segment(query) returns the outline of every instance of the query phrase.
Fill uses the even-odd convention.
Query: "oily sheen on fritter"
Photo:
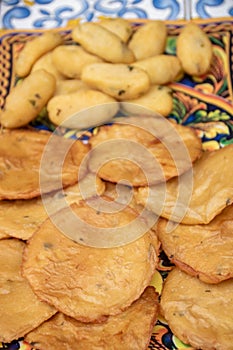
[[[48,214],[54,213],[60,209],[72,203],[77,202],[85,198],[88,198],[97,194],[102,194],[105,188],[105,184],[98,177],[96,178],[91,174],[87,174],[79,183],[68,187],[63,190],[51,193],[43,196],[43,201],[41,197],[24,200],[4,200],[0,201],[0,238],[6,238],[9,236],[24,240],[28,240],[34,232],[43,222],[48,216]],[[81,188],[82,192],[79,192]]]
[[[164,118],[156,117],[140,116],[142,117],[129,117],[112,125],[101,126],[97,134],[92,136],[90,140],[91,150],[88,162],[88,166],[91,171],[98,174],[101,178],[107,181],[117,183],[120,181],[125,184],[129,183],[133,186],[145,186],[160,183],[183,173],[189,169],[194,161],[201,155],[201,141],[192,129],[187,127],[170,122]]]
[[[160,304],[162,313],[169,324],[172,331],[179,339],[197,349],[216,350],[231,350],[233,342],[233,278],[217,284],[209,284],[202,282],[198,279],[183,272],[176,267],[169,274],[165,282],[162,292],[161,302]]]
[[[0,199],[27,199],[36,197],[43,193],[50,192],[76,183],[78,178],[78,173],[81,162],[90,148],[79,140],[75,141],[70,140],[54,135],[51,142],[50,140],[51,133],[42,131],[41,132],[24,129],[5,130],[0,133],[0,170],[1,174],[0,191]],[[65,149],[68,153],[64,153]]]
[[[227,207],[208,224],[204,225],[189,225],[179,224],[178,226],[174,223],[170,223],[171,227],[166,219],[159,219],[157,227],[157,233],[163,249],[172,262],[176,264],[179,268],[192,275],[197,276],[203,281],[209,283],[218,283],[222,281],[233,277],[233,204],[232,206]]]
[[[158,263],[158,242],[154,232],[149,230],[139,238],[125,245],[113,248],[98,248],[84,245],[74,241],[64,235],[55,225],[51,219],[47,219],[34,234],[28,243],[24,258],[23,273],[39,298],[53,305],[60,311],[67,315],[84,322],[103,321],[110,315],[116,315],[129,306],[139,297],[150,282]],[[123,236],[129,234],[124,227],[137,217],[137,212],[128,207],[114,214],[105,213],[95,209],[84,202],[71,205],[71,209],[80,219],[94,228],[91,234],[97,235],[98,228],[120,227]],[[57,215],[65,221],[67,213],[63,208]],[[85,230],[90,230],[88,226]]]
[[[78,345],[78,350],[93,350],[97,349],[110,350],[146,350],[148,345],[152,330],[158,315],[158,298],[153,287],[147,287],[140,298],[133,303],[129,308],[117,315],[111,316],[103,323],[82,323],[61,313],[59,313],[28,334],[25,339],[35,348],[41,350],[47,349],[52,350],[63,349],[76,350]]]
[[[161,185],[151,186],[149,197],[148,194],[148,187],[141,187],[135,195],[137,203],[146,206],[147,209],[165,218],[173,221],[191,225],[196,224],[207,224],[227,206],[233,202],[233,177],[230,175],[233,171],[233,162],[231,161],[233,156],[233,145],[229,145],[218,150],[209,152],[207,150],[193,165],[193,169],[189,172],[185,173],[177,178],[172,179],[167,182],[165,187]]]
[[[35,328],[55,314],[57,310],[46,303],[40,301],[34,293],[26,279],[21,276],[21,267],[23,252],[25,245],[23,242],[15,239],[6,239],[0,241],[0,248],[1,252],[0,257],[0,335],[0,342],[10,342],[23,336]]]

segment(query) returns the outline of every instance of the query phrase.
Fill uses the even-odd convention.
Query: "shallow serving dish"
[[[209,36],[214,47],[214,57],[210,72],[206,75],[198,78],[185,75],[181,81],[169,84],[173,91],[173,109],[169,117],[182,124],[191,126],[196,129],[198,134],[202,140],[204,149],[212,150],[220,148],[233,142],[233,18],[219,18],[221,19],[195,20]],[[42,32],[38,30],[10,30],[6,31],[2,30],[0,33],[0,109],[4,106],[6,96],[15,84],[15,61],[18,52],[25,42],[36,36]],[[183,349],[190,346],[185,345],[176,338],[171,332],[167,324],[163,318],[159,318],[154,328],[150,344],[148,349]],[[175,54],[176,48],[176,36],[180,31],[186,21],[166,21],[169,36],[167,43],[166,52],[169,54]],[[162,252],[159,268],[153,279],[152,283],[160,293],[162,284],[168,273],[171,268],[170,264]],[[21,341],[16,341],[11,344],[0,344],[0,348],[12,350],[14,349],[27,350],[31,349],[29,345]],[[54,130],[54,126],[43,118],[36,121],[33,126]],[[61,32],[67,42],[71,41],[70,28],[61,28],[55,30]],[[73,137],[81,135],[74,130],[63,129],[60,129],[60,134]],[[138,26],[142,25],[147,20],[134,20],[133,25]],[[88,137],[90,131],[83,131],[84,136]]]

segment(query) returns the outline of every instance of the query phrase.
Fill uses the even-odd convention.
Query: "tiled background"
[[[205,18],[214,17],[233,16],[233,0],[140,0],[33,0],[0,0],[0,8],[1,12],[0,23],[0,27],[5,28],[52,28],[66,25],[67,21],[79,17],[85,20],[95,20],[101,16],[132,18],[174,19],[180,19],[188,17],[190,13],[192,18],[199,17]]]

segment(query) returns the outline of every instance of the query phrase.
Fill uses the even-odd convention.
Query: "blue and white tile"
[[[231,0],[192,0],[192,17],[195,18],[211,18],[224,17],[233,16],[233,1]]]
[[[65,26],[68,20],[79,18],[88,21],[97,20],[100,16],[132,18],[167,19],[180,19],[184,18],[184,4],[182,0],[63,0],[37,0],[33,1],[29,0],[3,0],[1,3],[1,21],[0,26],[4,28],[51,28]]]

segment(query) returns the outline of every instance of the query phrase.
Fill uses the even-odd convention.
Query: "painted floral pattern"
[[[66,0],[65,3],[58,0],[26,0],[22,1],[18,0],[3,0],[1,5],[2,9],[2,27],[7,28],[51,28],[60,27],[66,25],[68,21],[78,18],[88,21],[96,20],[101,16],[114,17],[137,18],[177,19],[184,18],[184,8],[182,0]]]
[[[189,16],[195,18],[197,17],[204,18],[224,16],[233,16],[233,5],[231,0],[194,0],[188,4],[187,10],[184,4],[185,0],[94,0],[66,0],[64,3],[59,0],[3,0],[0,2],[2,23],[0,23],[0,27],[9,28],[53,28],[63,26],[74,19],[78,17],[84,20],[89,21],[95,20],[102,16],[133,18],[162,19],[167,19],[171,20],[185,18]]]
[[[231,44],[233,37],[233,18],[228,20],[223,21],[211,20],[198,22],[208,34],[214,46],[214,55],[212,65],[208,74],[201,77],[192,77],[184,75],[180,80],[169,85],[173,91],[173,103],[174,107],[169,117],[178,123],[191,126],[195,128],[203,142],[203,147],[210,150],[219,148],[233,142],[233,91],[232,77],[233,61],[233,49]],[[4,100],[11,87],[15,82],[14,76],[12,76],[12,67],[14,59],[14,55],[20,47],[31,35],[37,35],[37,32],[31,32],[24,31],[3,34],[0,39],[4,51],[0,57],[0,65],[2,69],[0,78],[3,83],[0,88],[0,106],[4,106]],[[155,325],[148,349],[153,350],[157,349],[162,350],[182,349],[189,348],[173,335],[165,320],[160,317]],[[160,255],[160,262],[158,270],[154,276],[152,283],[156,288],[158,292],[161,292],[163,282],[172,267],[164,253]],[[184,22],[168,22],[168,26],[169,38],[167,42],[166,53],[171,54],[176,54],[176,36],[180,31]],[[46,110],[38,118],[34,124],[38,128],[46,128],[54,131],[54,127],[46,118]],[[9,344],[2,344],[2,348],[10,350],[30,350],[30,346],[22,341]],[[81,135],[74,130],[63,129],[58,129],[58,134],[76,138]],[[70,40],[70,35],[68,30],[62,28],[61,32],[66,40]],[[92,131],[86,131],[83,135],[83,139],[88,139]],[[16,1],[10,0],[8,4],[19,3]],[[36,1],[45,5],[48,1]],[[162,6],[162,1],[156,3]],[[138,21],[137,26],[143,23]]]
[[[202,18],[207,18],[223,16],[233,16],[233,5],[232,1],[226,0],[195,0],[197,1],[193,1],[193,7],[192,11],[193,13],[193,17],[197,17],[198,16]]]

